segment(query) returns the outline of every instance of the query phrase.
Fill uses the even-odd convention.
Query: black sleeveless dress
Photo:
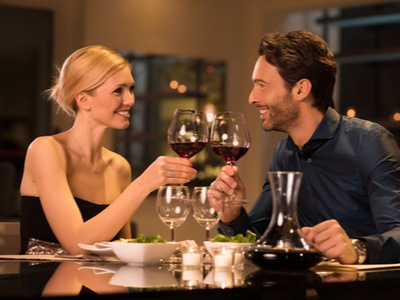
[[[21,206],[20,221],[20,234],[21,248],[20,253],[25,255],[30,237],[32,238],[48,242],[59,243],[50,226],[44,213],[39,197],[27,196],[22,196],[20,206]],[[84,200],[75,197],[76,202],[81,212],[84,222],[95,216],[105,209],[109,205],[105,204],[97,204]],[[118,239],[118,234],[117,236],[112,239]]]

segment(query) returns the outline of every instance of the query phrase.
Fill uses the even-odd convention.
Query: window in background
[[[128,52],[122,54],[132,65],[132,72],[136,82],[135,93],[135,104],[131,113],[131,126],[126,130],[117,132],[115,137],[116,151],[128,159],[132,167],[134,179],[141,174],[158,156],[163,155],[177,156],[169,146],[167,142],[167,130],[174,111],[176,108],[196,109],[209,113],[210,119],[210,125],[214,113],[223,110],[225,100],[225,89],[226,67],[224,62],[193,58],[181,56],[163,56],[147,55]],[[207,147],[190,159],[199,173],[196,178],[189,185],[207,185],[216,177],[223,162],[212,151]]]
[[[380,123],[393,133],[400,145],[400,97],[398,91],[400,84],[400,2],[387,4],[362,7],[348,8],[337,11],[335,16],[327,16],[318,21],[328,29],[336,28],[339,36],[339,46],[336,55],[339,68],[338,79],[340,88],[339,97],[339,109],[342,114],[359,117]],[[332,36],[327,35],[328,44]]]

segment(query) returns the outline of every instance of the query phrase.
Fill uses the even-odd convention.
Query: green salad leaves
[[[256,240],[257,239],[256,234],[248,230],[247,229],[245,237],[243,234],[238,234],[234,236],[226,236],[221,234],[217,234],[216,236],[211,239],[211,242],[226,242],[245,243],[254,243]]]
[[[164,239],[160,237],[162,236],[158,235],[150,235],[145,237],[143,234],[140,234],[137,238],[131,239],[125,239],[123,240],[129,243],[164,243],[167,241]]]

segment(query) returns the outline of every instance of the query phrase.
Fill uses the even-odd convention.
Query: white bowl
[[[117,241],[113,242],[110,242],[111,247],[115,255],[121,260],[129,264],[134,265],[155,264],[159,264],[161,260],[167,260],[176,250],[179,246],[179,243],[175,242],[157,243],[130,243],[123,241]]]
[[[242,250],[244,250],[245,247],[250,246],[254,243],[246,243],[228,242],[219,242],[203,241],[204,245],[211,256],[214,256],[214,253],[213,248],[224,247],[228,247],[238,248]]]
[[[177,281],[173,275],[172,272],[164,268],[156,267],[155,266],[145,267],[126,265],[118,269],[111,279],[109,284],[114,285],[129,287],[143,288],[166,287],[170,287],[178,285]]]

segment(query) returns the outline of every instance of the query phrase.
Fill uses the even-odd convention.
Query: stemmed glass
[[[244,115],[240,112],[235,112],[229,111],[217,114],[214,118],[211,128],[210,141],[210,145],[213,151],[225,160],[226,164],[233,167],[240,158],[247,153],[251,143],[250,134],[245,121]],[[237,199],[234,194],[226,199],[226,200],[246,203],[246,199]]]
[[[163,223],[170,228],[171,234],[171,241],[175,241],[175,229],[184,223],[190,211],[190,195],[188,187],[184,186],[161,186],[158,190],[156,201],[156,208],[158,215]]]
[[[172,149],[181,157],[186,158],[190,158],[205,148],[208,141],[208,137],[209,135],[206,114],[198,110],[186,109],[176,109],[168,129],[168,142]]]
[[[223,205],[221,205],[221,210],[217,211],[215,208],[210,205],[209,199],[210,195],[213,191],[209,187],[205,186],[195,186],[193,192],[191,201],[192,213],[194,218],[200,226],[204,227],[206,231],[206,236],[205,240],[208,241],[209,239],[210,231],[218,222],[223,212]]]

